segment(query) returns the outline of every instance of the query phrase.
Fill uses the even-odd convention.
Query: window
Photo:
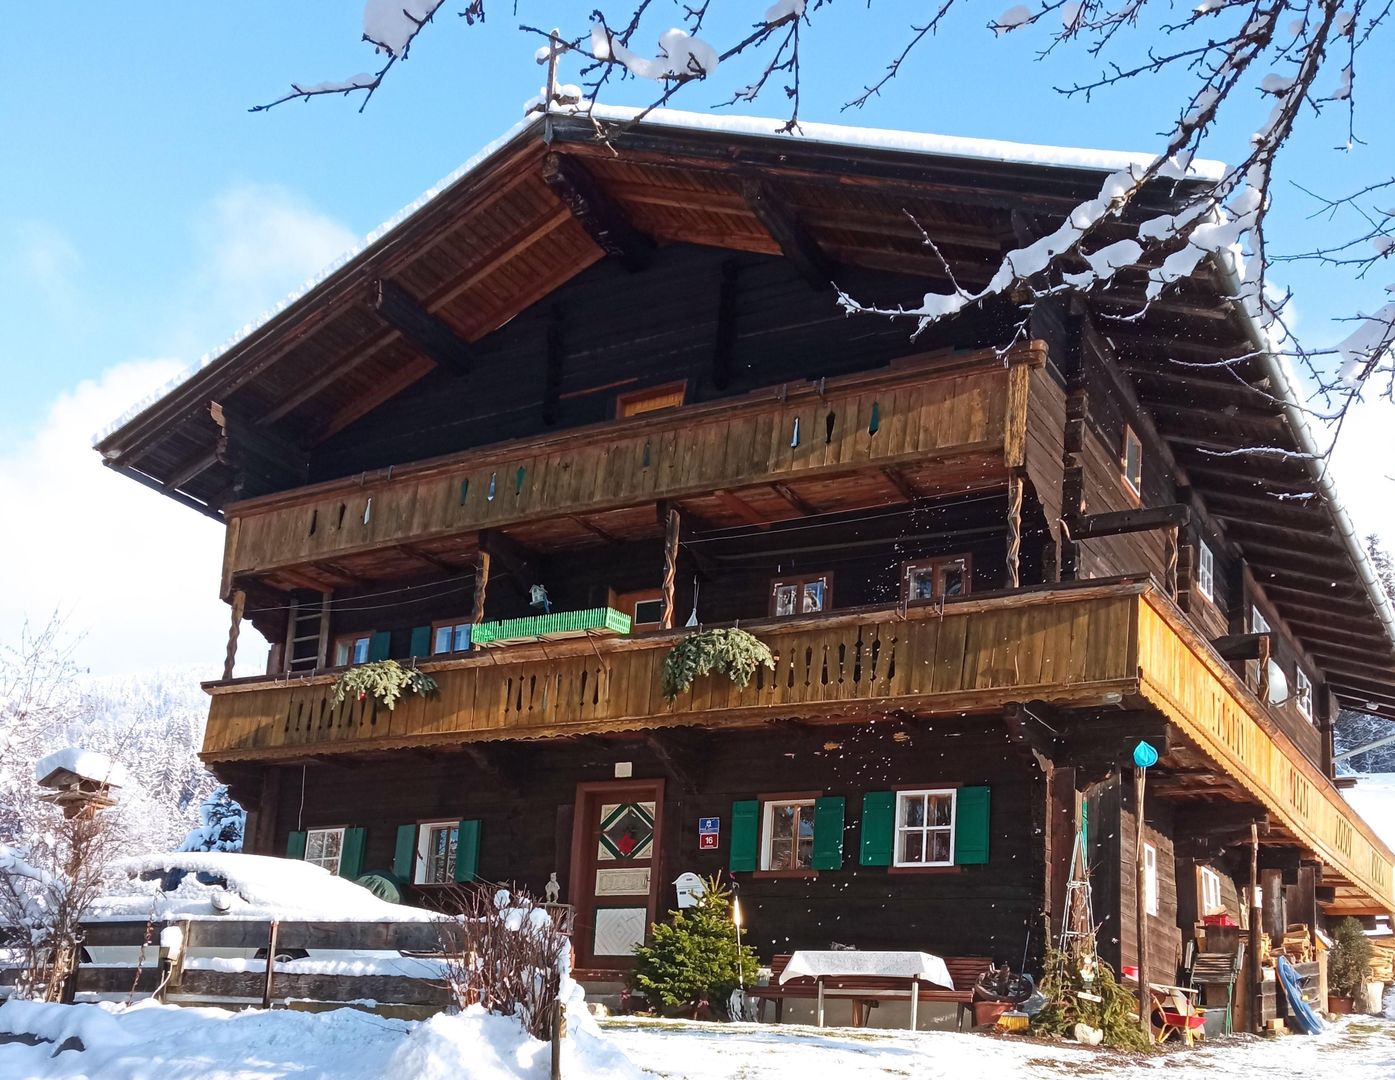
[[[771,615],[778,617],[826,611],[831,607],[831,574],[779,578],[771,583]]]
[[[366,663],[369,657],[372,637],[372,631],[359,634],[344,635],[335,639],[333,653],[333,666],[339,667]]]
[[[764,803],[760,869],[767,871],[812,871],[815,813],[815,799],[807,798],[770,800]]]
[[[965,554],[911,562],[904,565],[902,596],[906,604],[952,598],[967,595],[971,588],[971,561],[969,555]]]
[[[1298,707],[1305,717],[1311,719],[1313,715],[1313,687],[1309,678],[1301,667],[1296,667],[1296,679],[1295,700]]]
[[[1153,844],[1144,842],[1144,903],[1147,914],[1157,916],[1159,912],[1158,877],[1157,872],[1157,850]]]
[[[1255,634],[1271,633],[1271,628],[1256,606],[1252,606],[1250,613],[1250,632]]]
[[[1197,550],[1198,554],[1198,565],[1197,586],[1202,596],[1209,600],[1214,601],[1214,562],[1212,549],[1203,541],[1199,541]]]
[[[1126,426],[1124,430],[1123,446],[1121,460],[1123,479],[1135,495],[1141,495],[1142,463],[1142,446],[1138,437],[1131,427]]]
[[[955,789],[923,789],[897,792],[896,801],[896,832],[893,864],[898,867],[948,866],[954,862]]]
[[[415,884],[446,884],[455,881],[456,858],[458,844],[459,822],[438,822],[419,825],[416,858],[413,880]]]
[[[617,610],[631,617],[631,632],[637,632],[659,629],[662,621],[663,609],[662,589],[647,589],[617,595],[614,602]]]
[[[1201,915],[1205,916],[1222,913],[1224,909],[1221,897],[1221,880],[1219,875],[1213,870],[1207,867],[1199,867]]]
[[[684,404],[686,389],[686,381],[681,381],[626,393],[617,397],[617,418],[632,417],[648,413],[680,407]]]
[[[472,623],[466,620],[433,623],[431,652],[432,656],[468,651],[471,646]]]
[[[320,866],[334,874],[338,874],[343,846],[344,828],[337,829],[307,830],[304,861]]]

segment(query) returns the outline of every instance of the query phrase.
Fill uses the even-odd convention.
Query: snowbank
[[[1378,773],[1361,776],[1354,787],[1343,789],[1342,793],[1346,800],[1368,824],[1388,847],[1395,848],[1395,773]]]
[[[125,768],[105,754],[76,747],[69,747],[50,754],[37,761],[34,766],[35,780],[40,782],[56,771],[62,769],[74,774],[85,780],[118,788],[130,786],[130,776]]]
[[[13,1000],[0,1006],[0,1033],[32,1034],[48,1041],[36,1045],[0,1044],[0,1076],[41,1080],[149,1080],[270,1080],[284,1076],[305,1080],[376,1080],[386,1077],[408,1077],[414,1080],[546,1080],[551,1063],[548,1045],[528,1037],[517,1020],[488,1014],[476,1006],[457,1016],[438,1016],[424,1022],[393,1021],[346,1008],[322,1013],[250,1010],[238,1013],[208,1008],[183,1008],[147,1002],[124,1008],[114,1005],[53,1005]],[[573,1028],[564,1044],[563,1075],[571,1079],[643,1080],[644,1076],[590,1024]],[[54,1055],[55,1047],[75,1035],[85,1047]]]
[[[299,921],[428,922],[440,917],[432,911],[388,903],[367,890],[316,865],[296,860],[226,852],[183,852],[145,855],[116,861],[113,869],[133,875],[183,870],[188,873],[175,889],[163,893],[160,880],[127,882],[122,893],[99,898],[93,907],[92,919],[167,918],[216,916],[212,900],[220,886],[199,883],[196,874],[210,875],[226,883],[226,897],[231,903],[224,917]]]

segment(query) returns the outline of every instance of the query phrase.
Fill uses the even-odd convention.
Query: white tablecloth
[[[797,977],[831,978],[853,976],[870,976],[919,980],[950,990],[955,988],[943,960],[936,955],[907,951],[801,950],[794,953],[780,976],[780,984]]]

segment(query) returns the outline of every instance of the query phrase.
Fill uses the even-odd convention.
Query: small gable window
[[[1121,459],[1122,473],[1124,481],[1135,495],[1142,495],[1142,464],[1143,450],[1141,442],[1132,428],[1125,426]]]
[[[333,651],[333,666],[339,667],[362,664],[369,660],[373,633],[366,632],[341,636],[335,639]]]
[[[1201,902],[1201,912],[1203,916],[1221,914],[1225,912],[1221,896],[1221,878],[1216,872],[1208,867],[1199,867]]]
[[[971,588],[971,561],[969,555],[965,554],[910,562],[904,565],[902,597],[907,604],[954,598],[967,595]]]
[[[770,612],[775,618],[828,611],[831,606],[831,574],[825,574],[778,578],[771,583]]]
[[[1199,592],[1208,600],[1214,601],[1214,559],[1212,549],[1203,541],[1199,541],[1197,550],[1198,556],[1198,567],[1197,584]]]
[[[1313,715],[1313,687],[1310,679],[1302,668],[1298,667],[1296,671],[1295,701],[1299,709],[1306,718],[1311,719]]]
[[[679,381],[622,394],[617,397],[617,417],[621,419],[680,407],[684,404],[686,393],[686,381]]]
[[[431,654],[435,656],[468,651],[471,647],[472,623],[467,620],[451,620],[433,624]]]
[[[1157,855],[1157,849],[1153,844],[1144,842],[1144,900],[1146,913],[1155,916],[1159,914],[1159,901]]]

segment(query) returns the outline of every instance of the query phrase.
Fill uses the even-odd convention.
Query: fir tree
[[[654,924],[652,943],[635,948],[636,965],[631,984],[659,1012],[699,1017],[706,1010],[726,1017],[731,994],[739,985],[753,985],[759,965],[751,947],[739,944],[731,910],[731,892],[715,877],[704,882],[705,891],[694,907],[673,912],[669,924]]]
[[[226,785],[221,785],[202,801],[199,811],[201,824],[189,832],[180,847],[181,851],[218,851],[237,852],[242,850],[246,814],[242,807],[230,796]]]

